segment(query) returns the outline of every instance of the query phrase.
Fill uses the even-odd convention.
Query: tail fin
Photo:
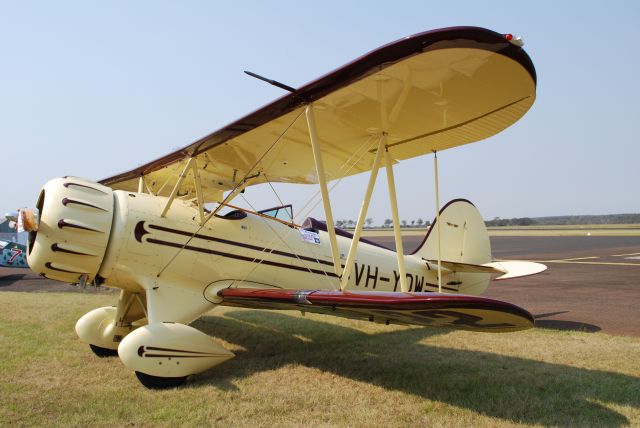
[[[472,264],[482,264],[491,262],[491,251],[489,238],[484,221],[475,206],[466,199],[455,199],[446,204],[440,211],[440,223],[441,259],[453,262]],[[435,219],[422,244],[413,254],[427,260],[433,260],[438,258],[438,245],[436,220]]]
[[[466,199],[455,199],[446,204],[440,211],[440,259],[445,262],[472,265],[482,265],[492,261],[490,241],[484,221],[476,207]],[[455,288],[460,292],[468,294],[480,294],[487,288],[492,274],[485,272],[456,272],[449,269],[443,269],[442,285],[447,284],[447,289]],[[430,262],[438,259],[438,244],[436,219],[430,229],[420,247],[412,254]]]

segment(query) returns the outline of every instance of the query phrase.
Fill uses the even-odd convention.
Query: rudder
[[[455,199],[446,204],[440,211],[440,259],[443,261],[478,265],[492,262],[490,241],[484,221],[476,207],[470,201],[463,199]],[[480,294],[487,288],[491,275],[482,273],[448,273],[443,271],[443,284],[456,285],[459,291],[470,294]],[[436,219],[425,237],[423,242],[413,254],[425,260],[438,260],[438,244]]]

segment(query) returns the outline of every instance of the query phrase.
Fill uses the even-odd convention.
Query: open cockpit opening
[[[257,211],[253,211],[248,209],[225,203],[223,207],[232,209],[224,214],[216,215],[216,217],[231,220],[240,220],[246,218],[249,213],[261,217],[273,219],[279,222],[287,225],[291,227],[301,227],[293,222],[293,212],[292,205],[290,204],[279,206]]]

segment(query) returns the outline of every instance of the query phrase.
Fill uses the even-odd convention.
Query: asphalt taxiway
[[[512,302],[528,310],[535,316],[537,327],[564,330],[574,330],[640,337],[640,237],[599,237],[595,236],[569,237],[491,237],[492,251],[494,259],[539,261],[547,265],[549,269],[538,275],[493,282],[484,296]],[[26,269],[0,268],[0,291],[42,291],[73,292],[82,291],[78,287],[45,279]],[[405,253],[411,253],[422,241],[422,237],[411,236],[404,239]],[[394,248],[392,237],[367,237],[387,247]],[[108,289],[88,287],[83,292],[109,292]]]

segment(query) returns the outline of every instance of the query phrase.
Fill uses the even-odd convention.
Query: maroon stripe
[[[145,350],[160,351],[174,352],[187,353],[194,354],[213,355],[221,355],[219,354],[209,353],[205,352],[193,351],[166,348],[150,346],[145,346],[144,348]]]
[[[334,277],[338,276],[334,273],[305,267],[265,260],[259,260],[255,258],[238,255],[204,248],[181,244],[149,238],[147,241],[148,242],[171,247],[220,256],[245,261],[279,267],[300,271],[324,275]]]
[[[54,252],[62,252],[70,254],[87,256],[91,256],[91,254],[88,254],[74,251],[62,248],[57,244],[59,243],[55,243],[51,245],[51,250]]]
[[[428,238],[435,226],[437,221],[438,216],[436,216],[430,226],[422,241],[416,248],[413,253],[410,253],[410,255],[416,255],[422,248],[425,244]],[[440,210],[439,215],[442,216],[444,212],[448,207],[454,203],[459,202],[465,202],[475,207],[473,203],[466,199],[458,198],[459,199],[454,199],[445,204]]]
[[[57,224],[60,229],[62,229],[65,227],[75,228],[77,229],[95,232],[101,232],[101,231],[94,229],[82,226],[69,223],[67,223],[64,219],[60,219]]]
[[[229,355],[224,354],[220,354],[198,355],[187,355],[165,354],[146,354],[147,353],[143,354],[144,359],[145,358],[199,358],[222,357],[226,357]]]
[[[58,271],[66,273],[80,274],[84,274],[83,272],[79,272],[71,271],[53,267],[51,263],[52,262],[46,262],[45,265],[46,268],[56,271]]]
[[[83,202],[68,198],[65,197],[62,201],[62,203],[65,207],[69,204],[73,204],[90,207],[91,208],[93,208],[106,212],[108,211],[102,208],[103,207],[95,206],[95,205]]]
[[[63,184],[64,187],[68,188],[71,186],[75,186],[89,189],[103,194],[107,194],[107,193],[101,190],[90,186],[77,183],[69,182]]]
[[[210,241],[222,243],[235,246],[254,250],[270,254],[274,254],[308,261],[323,264],[329,266],[333,266],[332,262],[321,260],[314,258],[294,254],[274,249],[270,249],[249,244],[214,237],[200,234],[192,234],[191,232],[178,230],[156,225],[150,224],[149,228],[176,234]],[[135,230],[138,230],[137,226]]]

